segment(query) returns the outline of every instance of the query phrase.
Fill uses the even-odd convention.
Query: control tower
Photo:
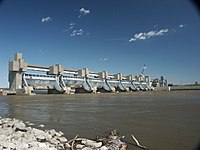
[[[22,89],[22,78],[23,72],[27,71],[27,63],[23,60],[22,55],[22,53],[16,53],[14,57],[14,60],[10,61],[9,64],[9,87],[11,91],[16,91],[20,89]]]

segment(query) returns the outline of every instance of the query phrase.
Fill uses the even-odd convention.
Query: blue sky
[[[158,78],[162,75],[167,79],[169,83],[180,84],[200,82],[200,63],[199,59],[200,55],[200,14],[194,6],[192,2],[188,0],[170,0],[166,1],[154,0],[149,1],[145,0],[117,0],[113,1],[103,0],[4,0],[0,6],[0,87],[8,86],[8,61],[13,59],[15,52],[22,52],[24,58],[27,63],[48,66],[53,65],[58,63],[69,69],[80,69],[86,66],[89,70],[98,72],[106,70],[111,74],[120,72],[124,75],[132,74],[136,75],[140,74],[143,64],[146,64],[147,68],[144,73],[154,78]]]

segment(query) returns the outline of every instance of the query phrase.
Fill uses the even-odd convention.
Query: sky
[[[106,70],[109,74],[120,73],[124,75],[140,75],[143,64],[147,65],[144,74],[154,78],[160,78],[161,75],[168,80],[168,83],[179,84],[184,84],[200,82],[200,13],[191,0],[168,0],[166,1],[154,0],[80,0],[5,0],[0,2],[0,87],[8,87],[8,62],[13,60],[14,54],[18,52],[23,53],[24,60],[29,64],[35,64],[45,66],[51,66],[57,64],[61,64],[64,68],[73,69],[79,69],[87,67],[91,71],[99,72]]]

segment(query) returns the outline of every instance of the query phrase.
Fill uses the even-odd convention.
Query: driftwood
[[[115,130],[114,130],[109,133],[111,134],[105,137],[97,138],[96,140],[92,140],[84,138],[78,137],[78,135],[77,135],[72,139],[67,142],[67,144],[70,146],[65,148],[67,149],[65,150],[74,150],[78,148],[79,146],[79,149],[87,148],[98,149],[114,149],[118,148],[120,150],[127,150],[127,144],[121,141],[124,137],[125,136],[119,136],[119,133]],[[149,149],[145,146],[141,145],[134,135],[132,133],[131,135],[132,139],[134,140],[136,144],[133,144],[136,146],[142,149],[147,150]]]
[[[67,142],[68,144],[73,143],[71,145],[71,149],[74,150],[74,144],[78,136],[77,134],[75,137]]]
[[[131,135],[133,140],[136,142],[136,146],[137,146],[142,149],[148,150],[149,149],[145,146],[142,146],[139,142],[133,135],[134,134]]]
[[[120,140],[125,136],[119,136],[117,131],[115,130],[114,130],[109,133],[111,134],[105,137],[97,138],[95,139],[97,140],[92,140],[85,138],[78,137],[78,135],[72,139],[67,142],[65,147],[66,149],[67,150],[84,149],[103,149],[101,150],[108,149],[106,150],[110,149],[115,150],[117,149],[122,150],[126,150],[128,145]]]

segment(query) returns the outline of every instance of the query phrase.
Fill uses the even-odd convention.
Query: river
[[[53,128],[64,132],[66,137],[69,139],[73,138],[77,134],[81,137],[94,138],[103,135],[113,129],[117,129],[121,135],[125,135],[125,141],[129,143],[135,143],[131,138],[131,133],[140,141],[141,145],[144,145],[148,147],[152,150],[182,150],[180,149],[194,150],[200,141],[200,90],[194,91],[173,91],[169,92],[165,91],[161,92],[135,92],[131,93],[89,94],[65,95],[47,95],[25,96],[0,96],[0,117],[12,117],[26,121],[30,121],[37,126],[44,124],[47,129]],[[130,144],[129,144],[129,149],[136,148]]]

